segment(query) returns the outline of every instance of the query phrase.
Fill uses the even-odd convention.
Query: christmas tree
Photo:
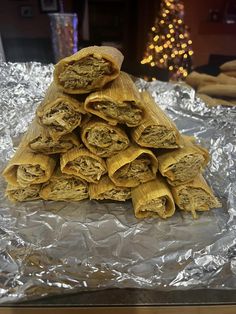
[[[184,23],[183,19],[184,15],[184,6],[182,2],[178,0],[162,0],[159,14],[155,21],[154,26],[152,26],[149,34],[149,38],[143,60],[140,62],[143,64],[148,64],[152,67],[157,67],[169,70],[169,78],[172,80],[177,80],[187,76],[191,68],[193,51],[191,46],[192,44],[189,33],[188,28]]]

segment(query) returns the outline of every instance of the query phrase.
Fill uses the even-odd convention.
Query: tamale
[[[77,98],[67,95],[59,90],[53,82],[49,87],[47,91],[44,99],[41,103],[37,109],[36,113],[39,124],[48,129],[48,131],[52,138],[55,140],[59,138],[63,135],[71,132],[80,125],[83,113],[85,113],[84,108],[84,97],[78,96]]]
[[[39,193],[41,188],[41,184],[34,184],[24,187],[19,186],[14,186],[10,184],[9,183],[6,189],[6,195],[9,199],[10,200],[14,202],[19,202],[36,200],[40,198]]]
[[[204,94],[215,97],[220,97],[224,98],[225,97],[236,98],[236,89],[234,84],[216,84],[212,85],[206,85],[198,89],[198,92]]]
[[[89,186],[89,191],[90,199],[103,200],[104,200],[124,201],[131,198],[131,189],[127,187],[118,187],[112,182],[108,176],[104,176],[99,180],[100,181],[96,184],[91,183]]]
[[[3,175],[8,183],[15,186],[19,185],[23,187],[34,184],[39,184],[48,181],[52,174],[56,163],[55,159],[46,155],[36,153],[32,152],[29,148],[20,145],[12,159],[9,162],[3,173]]]
[[[71,175],[79,177],[84,180],[88,182],[96,183],[100,180],[101,176],[107,172],[106,164],[104,160],[90,152],[84,148],[75,148],[61,155],[60,162],[62,172]]]
[[[234,106],[236,105],[236,101],[228,100],[217,98],[213,98],[210,96],[203,94],[201,94],[197,93],[196,96],[197,96],[209,107],[220,106],[218,105],[227,106]]]
[[[166,177],[169,184],[174,186],[186,183],[192,181],[203,169],[207,164],[209,160],[209,155],[208,151],[204,148],[196,144],[187,136],[183,136],[183,147],[172,151],[165,152],[157,156],[159,163],[159,170],[162,176]]]
[[[108,175],[115,185],[123,187],[134,187],[142,183],[155,179],[158,166],[158,162],[154,154],[150,150],[136,146],[137,145],[132,145],[125,150],[107,159],[107,163]]]
[[[121,71],[119,76],[102,90],[92,93],[86,98],[85,103],[85,110],[109,122],[109,124],[114,125],[118,123],[125,124],[129,127],[134,127],[140,124],[144,115],[144,109],[141,103],[140,95],[137,88],[130,77],[127,73]]]
[[[129,139],[125,132],[120,128],[116,126],[110,126],[107,122],[94,118],[84,123],[81,127],[81,138],[86,147],[92,152],[98,156],[103,157],[108,157],[113,155],[127,148],[129,144]]]
[[[185,82],[191,86],[195,89],[197,89],[201,86],[208,84],[208,85],[217,83],[217,77],[202,73],[199,73],[195,71],[193,71],[186,77]]]
[[[175,206],[174,201],[168,186],[163,178],[159,174],[156,179],[142,184],[136,187],[131,189],[131,193],[132,201],[134,209],[135,216],[138,218],[147,218],[156,217],[167,218],[173,216],[175,211]]]
[[[221,206],[220,202],[217,199],[214,195],[211,189],[206,182],[202,175],[198,175],[194,180],[188,183],[174,187],[171,187],[171,191],[175,202],[178,207],[182,210],[186,211],[191,212],[194,218],[198,218],[197,217],[196,211],[206,211],[212,208],[216,208]]]
[[[51,177],[49,181],[43,184],[40,193],[40,197],[45,200],[62,201],[79,201],[88,198],[89,194],[88,193],[88,183],[75,176],[69,175],[61,172],[60,167],[58,167],[55,171]]]
[[[230,77],[235,78],[236,78],[236,70],[231,70],[233,71],[227,71],[223,72],[224,74]]]
[[[29,127],[27,131],[22,140],[22,145],[28,146],[31,150],[37,153],[40,153],[48,155],[52,154],[63,153],[74,147],[78,147],[81,145],[79,140],[77,136],[72,133],[66,134],[61,137],[57,140],[53,140],[48,131],[48,129],[43,127],[38,124],[36,120],[34,120]]]
[[[115,48],[106,46],[90,46],[82,49],[73,55],[60,60],[55,66],[54,75],[54,80],[58,86],[64,90],[64,92],[71,94],[82,94],[103,88],[104,85],[118,77],[123,60],[123,56],[121,52]]]
[[[134,141],[138,144],[143,147],[162,148],[176,148],[180,146],[180,134],[174,123],[169,119],[161,109],[154,101],[148,92],[141,93],[143,104],[145,108],[145,115],[144,119],[140,125],[135,128],[131,130],[131,135]]]
[[[233,61],[229,61],[225,63],[220,66],[220,70],[224,72],[232,71],[236,71],[236,60],[231,60]]]
[[[223,73],[220,73],[217,77],[217,81],[222,84],[236,85],[236,79],[235,77],[231,77]]]

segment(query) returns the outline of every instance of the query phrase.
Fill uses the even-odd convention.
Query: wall
[[[49,19],[47,15],[40,13],[39,6],[39,1],[33,0],[20,1],[14,0],[9,0],[7,1],[0,1],[0,32],[2,37],[13,38],[17,38],[21,37],[28,38],[45,37],[49,37],[50,35]],[[21,6],[31,6],[33,11],[33,17],[25,18],[20,15]]]
[[[198,0],[200,1],[192,0],[184,0],[185,6],[185,23],[190,27],[191,31],[191,37],[193,41],[194,59],[194,66],[202,65],[208,63],[209,55],[212,54],[236,56],[236,25],[226,25],[222,23],[213,23],[207,22],[209,10],[212,9],[218,9],[221,14],[221,18],[223,18],[225,7],[227,1],[221,0]]]

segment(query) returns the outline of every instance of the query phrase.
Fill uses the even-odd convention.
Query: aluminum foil
[[[148,89],[161,106],[173,119],[181,131],[186,134],[194,135],[201,144],[209,148],[212,158],[205,174],[208,181],[223,204],[222,208],[216,209],[200,214],[198,220],[193,220],[191,215],[179,212],[173,217],[165,221],[158,219],[138,220],[134,218],[131,202],[124,203],[85,201],[77,203],[47,202],[42,201],[12,204],[3,196],[6,185],[2,178],[0,184],[0,287],[1,303],[37,298],[48,295],[73,292],[83,290],[111,288],[146,288],[163,290],[205,288],[236,289],[236,174],[236,108],[218,107],[209,109],[195,95],[194,91],[183,84],[174,84],[158,82],[147,83],[140,79],[135,82],[140,89]],[[35,110],[52,78],[52,65],[45,66],[38,63],[16,64],[0,63],[0,170],[2,170],[13,153],[21,135],[27,128],[34,115]]]

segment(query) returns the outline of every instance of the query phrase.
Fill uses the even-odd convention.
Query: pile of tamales
[[[197,95],[208,107],[212,107],[220,105],[225,106],[232,107],[236,106],[236,59],[225,63],[220,66],[220,71],[219,75],[215,76],[203,73],[199,73],[195,71],[191,72],[186,78],[186,83],[195,89]]]
[[[85,48],[55,65],[54,78],[36,112],[35,118],[24,135],[15,154],[8,164],[3,173],[7,182],[6,195],[12,201],[17,202],[38,200],[55,201],[80,201],[85,199],[121,201],[132,199],[134,213],[137,218],[154,217],[168,218],[174,215],[176,207],[190,213],[196,218],[196,211],[204,211],[221,206],[202,175],[209,160],[209,155],[206,149],[196,144],[194,138],[181,135],[174,124],[147,92],[140,93],[128,74],[120,70],[123,60],[121,52],[114,48],[93,46]]]

